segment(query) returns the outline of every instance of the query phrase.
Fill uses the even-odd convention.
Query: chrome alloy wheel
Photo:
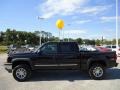
[[[96,77],[101,77],[103,74],[103,69],[100,67],[95,67],[93,70],[93,75]]]
[[[24,79],[26,77],[27,73],[25,69],[24,68],[20,68],[16,70],[16,74],[17,78],[22,79]]]

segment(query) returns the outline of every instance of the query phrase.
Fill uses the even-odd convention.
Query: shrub
[[[0,46],[0,53],[4,53],[7,52],[8,49],[7,46]]]

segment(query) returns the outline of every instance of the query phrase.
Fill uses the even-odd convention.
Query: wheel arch
[[[18,58],[12,60],[12,69],[16,66],[21,64],[25,64],[29,66],[30,66],[31,69],[33,69],[33,66],[31,62],[30,63],[30,59],[26,58],[24,58],[16,59]]]
[[[105,67],[107,67],[107,63],[106,60],[99,60],[89,59],[87,63],[87,68],[89,69],[92,65],[98,63],[96,64],[100,64],[104,66]]]

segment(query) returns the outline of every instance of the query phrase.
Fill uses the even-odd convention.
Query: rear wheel
[[[93,64],[89,69],[89,74],[92,79],[99,80],[103,79],[105,75],[105,69],[103,65],[99,64]]]
[[[13,75],[14,79],[21,82],[27,80],[31,75],[31,70],[29,66],[24,64],[20,64],[22,65],[16,65],[18,66],[14,67],[13,71]]]

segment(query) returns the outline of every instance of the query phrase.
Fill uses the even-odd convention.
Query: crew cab
[[[92,79],[96,79],[99,80],[104,78],[105,74],[105,69],[108,68],[115,67],[117,66],[116,59],[116,53],[114,52],[101,52],[97,50],[91,51],[83,51],[85,50],[80,51],[80,50],[77,43],[75,42],[47,42],[33,52],[25,53],[16,53],[8,55],[7,62],[4,64],[5,68],[8,72],[12,72],[14,79],[18,81],[24,81],[29,79],[27,78],[30,78],[32,71],[39,70],[83,70],[87,71],[89,75]]]

